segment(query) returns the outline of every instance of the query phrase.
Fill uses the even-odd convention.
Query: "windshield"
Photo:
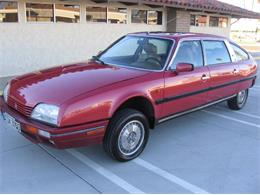
[[[114,65],[132,67],[145,69],[150,70],[162,70],[165,64],[169,54],[172,45],[172,41],[167,39],[154,38],[148,37],[130,36],[126,36],[120,40],[115,44],[97,57],[105,63]]]

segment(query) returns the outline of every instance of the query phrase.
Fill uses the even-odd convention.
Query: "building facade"
[[[233,13],[220,5],[228,5],[218,2],[208,7],[199,6],[200,1],[196,4],[184,4],[179,1],[169,0],[143,0],[122,0],[120,1],[108,0],[14,0],[0,0],[0,78],[12,76],[34,71],[56,65],[84,61],[95,55],[101,50],[105,48],[120,37],[128,33],[143,31],[195,32],[208,33],[220,35],[228,37],[230,32],[231,17],[260,17],[256,14],[252,12],[237,10],[233,9]]]

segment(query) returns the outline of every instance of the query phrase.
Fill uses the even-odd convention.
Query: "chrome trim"
[[[94,131],[98,129],[105,128],[105,126],[98,126],[100,127],[96,127],[82,130],[71,132],[59,134],[51,134],[50,137],[53,138],[65,136],[69,135],[73,135],[81,133],[85,133],[90,131]]]
[[[212,77],[205,75],[200,78],[203,80],[208,80]]]
[[[171,119],[176,118],[183,115],[199,110],[200,110],[207,107],[221,102],[232,98],[238,95],[236,94],[231,96],[230,96],[226,98],[221,99],[205,105],[191,109],[192,110],[189,110],[179,113],[176,114],[165,118],[159,120],[158,123],[161,123]]]
[[[230,56],[232,63],[233,63],[237,62],[237,58],[235,53],[229,41],[227,40],[224,41],[225,43]]]
[[[235,69],[234,69],[233,73],[236,74],[240,73],[239,72],[239,70]]]

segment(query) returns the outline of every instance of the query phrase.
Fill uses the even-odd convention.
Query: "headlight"
[[[58,125],[58,119],[59,111],[59,107],[58,107],[54,105],[42,104],[38,104],[34,109],[31,115],[31,118],[36,119],[40,121],[46,122],[51,124]]]
[[[7,102],[10,88],[10,84],[6,85],[6,86],[3,92],[4,101]]]

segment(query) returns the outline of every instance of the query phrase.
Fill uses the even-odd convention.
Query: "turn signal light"
[[[26,126],[25,131],[29,133],[34,135],[38,133],[38,129],[34,127],[27,125]]]

